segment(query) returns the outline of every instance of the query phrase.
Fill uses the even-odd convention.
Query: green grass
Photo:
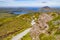
[[[30,36],[30,33],[28,33],[28,34],[24,36],[21,40],[32,40]]]

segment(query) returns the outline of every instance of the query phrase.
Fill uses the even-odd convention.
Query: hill
[[[6,13],[0,13],[0,18],[7,18],[16,16],[16,14]]]
[[[0,19],[0,40],[11,40],[12,37],[14,37],[16,34],[20,33],[26,29],[31,27],[32,25],[31,25],[31,21],[34,19],[35,20],[37,21],[38,18],[39,18],[39,15],[41,15],[43,12],[31,12],[26,14],[20,14],[20,15],[8,14],[6,15],[6,18],[5,15],[4,16],[2,15],[3,17],[1,17],[1,19]],[[48,23],[50,27],[48,31],[50,31],[52,33],[52,31],[54,31],[56,27],[55,27],[55,24],[54,25],[52,23],[55,20],[55,21],[59,19],[60,20],[60,15],[57,14],[57,13],[53,12],[46,13],[53,16],[53,20],[49,21]],[[26,36],[23,37],[22,40],[27,40],[27,38],[29,38],[29,40],[31,40],[31,37],[30,37],[29,33]],[[47,37],[46,35],[42,34],[42,36],[40,35],[41,36],[40,38],[43,37],[43,39],[42,40],[44,40],[45,38],[50,38],[50,36]],[[55,34],[59,34],[60,35],[60,31],[57,30]],[[59,26],[60,25],[59,22],[57,24],[56,26]],[[51,36],[51,40],[53,36]],[[54,30],[52,30],[53,28]],[[52,31],[50,31],[51,29]],[[10,15],[8,16],[8,15]],[[5,18],[4,17],[5,17]],[[59,24],[59,25],[58,25]],[[48,39],[47,40],[48,40]]]
[[[60,30],[59,32],[60,28],[60,15],[56,14],[53,12],[52,13],[53,19],[50,21],[46,23],[49,25],[49,30],[48,28],[47,33],[41,33],[40,35],[36,34],[39,36],[40,40],[60,40]],[[30,35],[30,31],[28,34],[24,36],[21,40],[28,40],[32,40],[32,39]],[[51,14],[50,12],[49,14]],[[39,33],[38,31],[37,33]],[[40,13],[40,15],[41,15],[41,14]],[[58,16],[57,17],[57,15],[58,15]],[[37,30],[38,30],[38,29],[37,28]],[[34,34],[33,33],[33,35],[34,35]],[[28,38],[29,38],[30,39],[28,39]]]
[[[47,6],[43,6],[45,7],[42,7],[38,10],[41,12],[55,12],[60,13],[59,10],[60,12],[60,8],[54,8]]]
[[[17,16],[11,17],[4,19],[3,20],[5,21],[1,21],[0,26],[0,39],[3,40],[8,40],[13,36],[17,34],[30,27],[31,27],[31,20],[35,19],[33,18],[38,18],[39,14],[40,13],[30,13],[28,14],[18,15],[18,18]],[[1,20],[2,20],[2,19],[1,18]]]

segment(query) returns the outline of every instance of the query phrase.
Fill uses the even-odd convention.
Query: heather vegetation
[[[14,15],[10,17],[8,17],[7,13],[6,15],[5,13],[6,17],[0,19],[0,40],[11,40],[12,37],[17,34],[21,32],[26,29],[31,27],[31,20],[35,19],[33,18],[38,18],[39,14],[40,13],[28,13],[30,14],[17,15],[14,16]],[[10,15],[12,15],[11,13]],[[17,18],[17,16],[18,16],[18,17]]]
[[[41,39],[39,40],[60,40],[60,30],[59,32],[60,28],[60,15],[56,14],[58,13],[53,12],[49,13],[47,13],[53,16],[53,20],[52,20],[47,23],[49,26],[49,28],[47,32],[49,33],[47,34],[41,33],[39,38]],[[29,33],[23,37],[22,40],[32,40],[32,38],[31,38]],[[27,39],[28,38],[30,39]]]
[[[24,14],[20,15],[22,14],[17,15],[15,14],[4,13],[0,13],[0,40],[11,40],[11,38],[20,33],[26,29],[32,27],[31,22],[33,20],[38,21],[36,20],[40,17],[38,16],[41,15],[43,13],[44,15],[44,12],[30,12],[31,13]],[[51,15],[53,18],[54,19],[46,23],[49,25],[48,34],[50,35],[43,34],[45,33],[40,34],[39,38],[42,40],[59,40],[60,38],[60,15],[58,13],[54,12],[46,12],[48,13],[45,12],[47,14]],[[31,36],[30,38],[30,33],[28,33],[28,34],[24,36],[21,40],[32,40]]]

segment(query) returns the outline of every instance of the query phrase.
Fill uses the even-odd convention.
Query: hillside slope
[[[60,15],[56,14],[58,13],[51,12],[53,13],[49,13],[53,16],[53,20],[52,20],[47,23],[49,26],[49,30],[48,28],[47,33],[50,35],[48,35],[45,33],[41,33],[39,36],[40,40],[60,40],[60,30],[59,32],[60,28]],[[21,40],[33,40],[32,39],[30,35],[30,33],[28,33],[28,34],[24,36]],[[28,38],[29,38],[30,39],[28,39]]]
[[[1,40],[9,40],[13,36],[21,32],[24,30],[28,28],[31,27],[31,20],[35,18],[38,18],[39,15],[39,13],[30,13],[30,14],[25,14],[20,16],[20,17],[15,16],[15,17],[11,17],[6,19],[4,19],[4,21],[2,21],[3,23],[0,24],[0,38]],[[19,15],[18,15],[19,16]]]

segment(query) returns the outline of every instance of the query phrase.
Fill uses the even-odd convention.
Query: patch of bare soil
[[[32,40],[40,40],[39,35],[42,33],[48,34],[47,33],[48,28],[49,30],[49,25],[46,23],[51,20],[52,20],[52,16],[47,14],[41,14],[38,19],[34,25],[32,25],[32,28],[30,32],[30,37],[31,35]]]

